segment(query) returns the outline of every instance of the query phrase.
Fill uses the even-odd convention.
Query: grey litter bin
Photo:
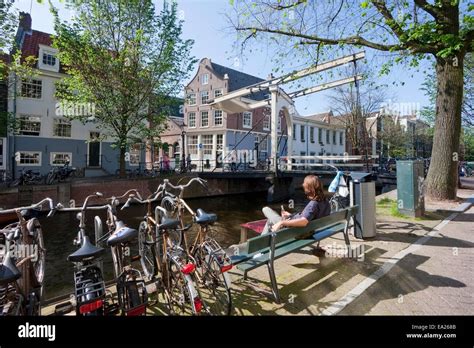
[[[355,217],[356,221],[354,221],[354,236],[359,239],[375,237],[376,233],[376,218],[375,211],[376,213],[375,192],[375,182],[371,180],[373,174],[362,172],[351,172],[350,191],[350,199],[351,205],[358,205],[359,207],[358,212]]]

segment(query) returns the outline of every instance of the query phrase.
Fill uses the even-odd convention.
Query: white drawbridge
[[[318,73],[346,64],[355,62],[366,57],[364,52],[357,53],[319,64],[279,77],[271,79],[233,91],[217,98],[210,105],[229,113],[238,113],[252,110],[263,107],[269,107],[271,111],[271,165],[272,171],[276,172],[278,167],[278,118],[281,110],[283,112],[286,121],[287,129],[291,130],[293,126],[292,115],[297,113],[294,104],[294,99],[303,96],[343,85],[350,83],[354,83],[362,79],[362,75],[356,75],[346,78],[321,84],[289,93],[287,93],[279,86],[313,74]],[[270,96],[267,100],[257,101],[245,97],[253,93],[261,92],[266,90]],[[292,151],[292,132],[288,130],[287,135],[288,139],[287,144],[287,167],[290,167]]]

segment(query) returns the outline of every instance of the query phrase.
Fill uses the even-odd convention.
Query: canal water
[[[67,261],[67,256],[75,251],[77,247],[73,245],[73,239],[77,236],[78,226],[78,221],[75,213],[58,213],[52,218],[41,218],[46,249],[46,266],[44,300],[70,293],[74,291],[73,278],[74,271],[73,264]],[[201,208],[207,212],[217,213],[218,220],[213,227],[213,237],[225,248],[240,241],[240,224],[265,218],[260,210],[266,205],[266,193],[253,193],[247,194],[208,198],[188,199],[187,204],[194,210]],[[127,209],[118,211],[118,217],[131,227],[137,228],[145,213],[145,205],[132,205]],[[94,215],[101,216],[105,228],[105,212],[88,212],[86,223],[88,235],[94,242]],[[109,249],[104,259],[104,269],[106,280],[113,279],[113,268]],[[299,189],[293,198],[296,210],[300,210],[304,207],[305,199],[303,192]],[[279,212],[281,203],[271,206]],[[190,231],[189,236],[191,241],[194,231]],[[132,246],[132,251],[137,248]],[[285,204],[286,209],[289,204]]]

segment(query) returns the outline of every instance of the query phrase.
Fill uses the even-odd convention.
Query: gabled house
[[[35,75],[30,79],[16,82],[9,92],[8,111],[15,115],[18,127],[14,134],[9,134],[9,158],[14,158],[9,167],[17,175],[20,170],[24,168],[34,169],[45,175],[52,166],[61,166],[68,160],[72,166],[83,169],[86,176],[96,176],[114,174],[119,167],[118,149],[112,147],[113,139],[104,138],[100,130],[93,121],[93,105],[77,105],[72,112],[91,113],[91,121],[84,124],[78,121],[71,121],[63,116],[63,112],[55,96],[56,83],[66,76],[60,61],[57,56],[57,50],[53,48],[51,34],[32,29],[32,20],[30,14],[22,12],[16,38],[16,42],[23,59],[31,55],[37,59],[35,66]],[[128,167],[135,168],[144,160],[144,146],[139,145],[130,147]]]

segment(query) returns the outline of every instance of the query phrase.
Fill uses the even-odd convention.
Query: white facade
[[[293,138],[292,155],[297,156],[343,156],[345,152],[345,130],[342,126],[331,125],[326,123],[308,119],[304,117],[294,116],[293,119]]]

